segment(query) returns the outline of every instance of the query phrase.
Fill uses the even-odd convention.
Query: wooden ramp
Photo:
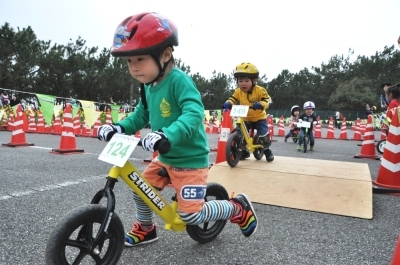
[[[372,198],[372,184],[368,164],[364,163],[345,162],[275,156],[275,160],[271,163],[267,163],[264,159],[257,161],[253,157],[239,162],[237,166],[232,168],[225,162],[216,164],[211,167],[208,178],[208,182],[217,182],[224,186],[230,194],[246,193],[253,202],[325,213],[362,218],[373,219]]]

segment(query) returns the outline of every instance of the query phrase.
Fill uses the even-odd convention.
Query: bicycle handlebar
[[[170,150],[171,145],[168,139],[161,139],[158,143],[156,147],[155,146],[155,151],[157,151],[161,154],[165,154],[169,152]],[[142,138],[138,143],[139,146],[142,146]]]

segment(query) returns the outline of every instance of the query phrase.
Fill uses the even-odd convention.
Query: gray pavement
[[[177,233],[164,230],[162,221],[157,217],[158,233],[160,238],[156,243],[141,247],[125,248],[119,264],[301,264],[374,264],[385,265],[390,263],[400,230],[400,197],[389,195],[373,194],[374,219],[368,220],[306,211],[260,204],[254,204],[259,220],[259,228],[252,238],[244,238],[237,226],[229,223],[217,239],[210,243],[201,245],[192,240],[185,232]],[[94,138],[76,137],[77,147],[85,150],[85,154],[69,155],[51,155],[50,150],[60,146],[60,136],[26,133],[28,143],[35,143],[33,147],[10,148],[1,146],[0,201],[0,265],[29,264],[44,264],[44,250],[49,235],[52,229],[64,214],[78,206],[89,203],[95,192],[103,187],[108,170],[109,165],[96,159],[106,144]],[[352,157],[360,152],[361,148],[358,141],[316,139],[315,151],[304,153],[296,151],[296,145],[292,142],[283,143],[283,137],[274,137],[277,141],[270,147],[276,156],[298,157],[361,163],[367,163],[370,169],[371,179],[376,179],[381,161],[366,159],[357,159]],[[116,211],[123,221],[126,230],[130,229],[134,211],[130,192],[126,186],[119,182],[115,189],[117,203]],[[142,171],[146,165],[141,162],[152,155],[138,147],[131,157],[131,161]],[[8,143],[11,139],[11,132],[0,131],[0,143]],[[209,148],[216,148],[218,141],[218,135],[209,133]],[[210,163],[215,162],[216,152],[210,152]],[[162,192],[168,198],[172,192],[169,188]],[[142,137],[150,130],[141,130]],[[335,128],[335,136],[339,137],[339,130]],[[326,129],[322,129],[322,135],[326,136]],[[349,138],[352,138],[352,131],[348,130]],[[380,138],[380,132],[376,132],[376,139]]]

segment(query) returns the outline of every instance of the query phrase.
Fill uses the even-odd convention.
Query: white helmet
[[[294,115],[294,111],[297,111],[295,110],[300,111],[300,107],[297,105],[295,105],[291,107],[291,114]]]
[[[314,110],[315,109],[315,105],[312,101],[308,101],[304,103],[303,108],[304,109],[312,109]]]

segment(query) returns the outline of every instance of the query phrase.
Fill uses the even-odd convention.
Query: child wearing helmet
[[[266,116],[266,111],[269,107],[270,99],[266,89],[256,84],[259,76],[259,72],[256,66],[251,63],[241,63],[236,68],[234,72],[234,76],[239,87],[235,89],[233,93],[226,101],[223,105],[224,110],[230,108],[235,104],[246,105],[252,107],[248,112],[247,117],[243,118],[248,128],[253,127],[257,129],[257,133],[259,136],[259,143],[264,146],[264,153],[268,162],[272,162],[274,159],[272,152],[269,148],[271,144]],[[250,152],[247,150],[242,150],[241,160],[250,157]]]
[[[293,133],[296,127],[296,123],[297,123],[300,111],[300,107],[297,105],[293,105],[291,109],[291,117],[289,121],[289,126],[288,126],[290,130],[289,132],[285,137],[284,141],[287,142],[287,140]]]
[[[299,121],[306,121],[310,122],[310,129],[309,127],[308,133],[310,141],[310,151],[314,151],[314,145],[315,141],[313,133],[313,125],[317,123],[317,119],[315,115],[313,115],[313,112],[315,108],[315,104],[311,101],[308,101],[303,104],[304,113],[299,116]],[[299,135],[299,139],[298,143],[297,150],[301,150],[302,140],[303,142],[303,137],[305,133],[305,129],[301,128]]]
[[[102,125],[98,131],[98,138],[108,142],[115,133],[124,133],[128,135],[133,135],[147,125],[150,120],[153,131],[145,136],[142,142],[143,149],[155,152],[161,139],[167,139],[171,145],[170,151],[166,154],[161,154],[148,165],[143,174],[149,183],[160,190],[172,182],[177,195],[179,216],[189,225],[197,225],[201,223],[219,220],[228,220],[239,225],[242,233],[247,237],[251,236],[256,230],[258,222],[252,205],[246,194],[239,194],[234,198],[228,201],[222,200],[205,201],[204,196],[206,192],[209,163],[209,148],[203,124],[204,109],[201,96],[192,79],[180,69],[174,66],[173,46],[178,46],[178,39],[177,28],[171,20],[157,13],[147,12],[131,16],[122,21],[115,32],[113,46],[110,53],[114,56],[126,58],[130,75],[141,83],[141,98],[134,111],[127,118],[112,125]],[[155,226],[153,222],[153,210],[133,191],[133,198],[136,208],[135,221],[132,228],[125,236],[125,246],[133,246],[154,242],[158,239]],[[157,174],[161,168],[165,168],[170,178],[161,177]]]
[[[389,103],[386,114],[386,118],[384,122],[383,123],[382,130],[388,130],[393,116],[400,106],[400,82],[399,84],[391,86],[387,89],[387,92]]]

